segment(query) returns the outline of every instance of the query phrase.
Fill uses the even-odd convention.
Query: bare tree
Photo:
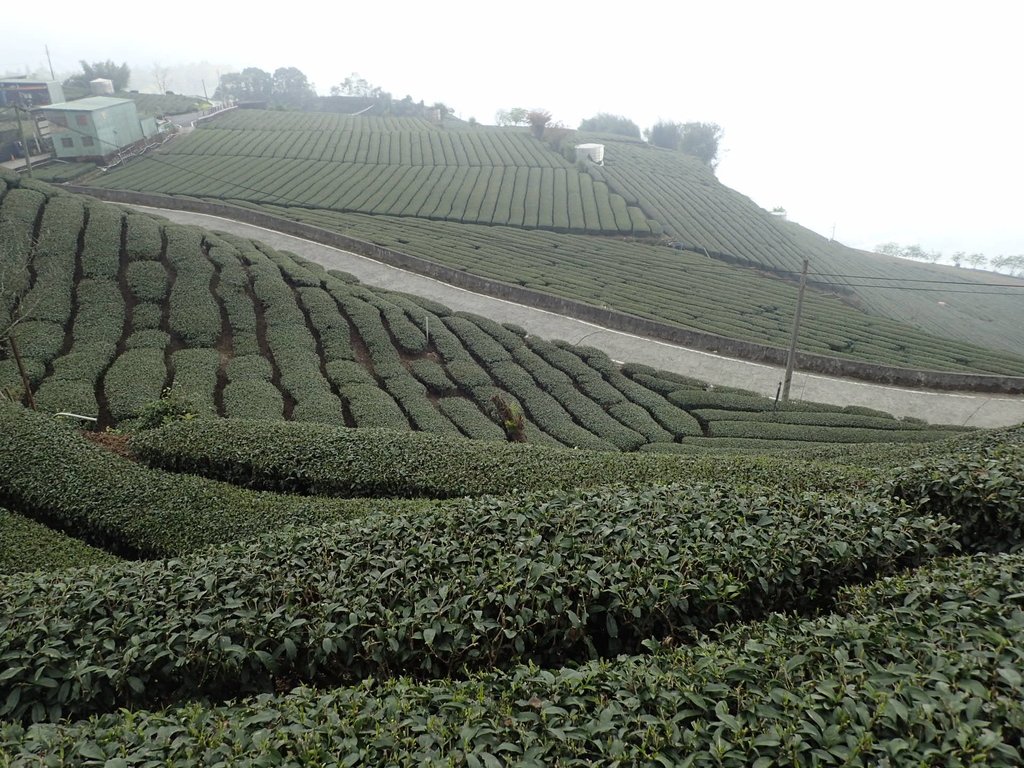
[[[163,66],[159,62],[155,62],[152,67],[152,72],[157,89],[162,94],[166,94],[170,80],[171,67]]]

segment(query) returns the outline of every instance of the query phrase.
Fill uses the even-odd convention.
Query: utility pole
[[[21,106],[15,103],[14,110],[17,124],[22,146],[25,156],[27,172],[28,177],[32,179],[31,150],[26,137],[20,114]]]
[[[788,402],[795,361],[797,342],[802,311],[802,307],[806,284],[807,273],[809,264],[808,259],[804,258],[802,267],[801,278],[796,307],[784,381],[781,398],[783,402]]]
[[[48,44],[44,46],[46,53],[50,72],[51,76],[51,80],[56,80],[54,72],[51,58],[50,53],[48,48]]]

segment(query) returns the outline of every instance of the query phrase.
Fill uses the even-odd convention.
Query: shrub
[[[119,558],[85,544],[58,531],[49,528],[19,514],[0,508],[0,535],[5,543],[0,552],[0,576],[27,571],[46,571],[95,565],[110,565],[119,562]]]
[[[6,671],[0,685],[0,717],[16,720],[74,718],[122,707],[151,706],[189,696],[225,698],[273,690],[282,679],[328,685],[399,674],[444,677],[528,661],[548,665],[641,650],[645,642],[759,617],[773,610],[808,610],[825,604],[843,587],[924,559],[949,545],[954,526],[937,519],[910,519],[888,507],[846,499],[780,495],[750,498],[726,486],[602,491],[476,501],[453,508],[366,518],[359,523],[297,530],[188,559],[111,568],[89,576],[13,581],[0,588],[0,658]],[[81,668],[81,649],[89,648],[88,671]],[[34,652],[42,634],[48,653]]]

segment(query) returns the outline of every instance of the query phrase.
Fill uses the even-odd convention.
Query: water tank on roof
[[[603,144],[591,143],[580,144],[575,147],[577,161],[585,160],[589,160],[599,165],[603,165],[604,151],[605,148]]]
[[[98,78],[90,81],[90,91],[92,95],[97,96],[111,95],[114,94],[114,89],[112,81],[110,79]]]

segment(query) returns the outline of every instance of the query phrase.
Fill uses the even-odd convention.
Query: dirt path
[[[730,358],[612,330],[542,310],[475,293],[345,251],[267,229],[209,215],[136,206],[180,223],[192,224],[260,240],[277,249],[288,250],[328,267],[351,273],[368,285],[425,296],[456,309],[480,314],[501,322],[512,322],[541,337],[581,343],[601,349],[615,360],[637,362],[691,376],[711,383],[746,388],[774,397],[785,372],[779,367]],[[930,422],[985,427],[1007,426],[1024,422],[1024,397],[909,389],[796,372],[790,390],[793,398],[834,404],[868,406],[898,415],[921,418]]]

